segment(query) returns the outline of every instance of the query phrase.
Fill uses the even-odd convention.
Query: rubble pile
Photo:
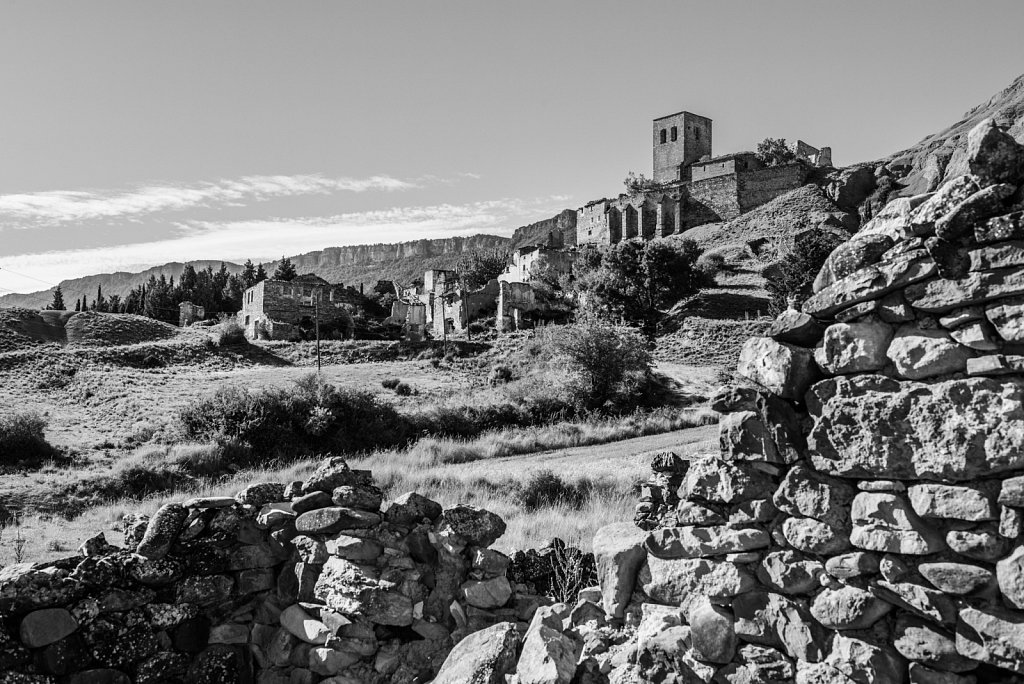
[[[412,492],[385,504],[368,471],[351,470],[341,458],[327,459],[305,482],[252,484],[234,497],[207,497],[164,505],[149,519],[130,516],[125,521],[125,548],[112,547],[99,535],[82,546],[80,556],[46,564],[19,564],[0,569],[0,683],[232,683],[237,682],[362,684],[430,681],[455,643],[471,633],[502,622],[524,631],[537,606],[551,601],[519,591],[506,576],[509,558],[487,547],[505,531],[504,521],[488,511],[462,504],[443,511],[441,505]]]

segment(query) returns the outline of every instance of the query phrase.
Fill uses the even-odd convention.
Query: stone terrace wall
[[[330,459],[304,482],[253,484],[235,497],[195,499],[163,506],[151,519],[127,519],[125,549],[111,547],[99,536],[84,544],[81,556],[51,563],[13,565],[0,570],[0,683],[118,684],[127,682],[208,684],[241,682],[362,684],[430,681],[455,643],[470,633],[497,623],[524,626],[543,599],[516,592],[506,575],[510,559],[487,548],[506,528],[496,515],[471,506],[443,507],[421,496],[410,493],[384,505],[367,471],[350,470],[342,459]]]
[[[969,135],[970,175],[951,180],[933,195],[897,201],[829,257],[802,312],[787,310],[765,336],[747,341],[737,369],[742,381],[717,393],[712,406],[721,413],[720,452],[683,461],[673,454],[659,455],[637,511],[638,532],[620,526],[601,531],[595,546],[606,611],[638,625],[636,656],[612,670],[611,681],[864,683],[899,682],[957,684],[1022,681],[1024,670],[1024,223],[1024,149],[987,120]]]

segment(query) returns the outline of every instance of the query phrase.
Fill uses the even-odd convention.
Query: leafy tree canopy
[[[784,165],[796,161],[797,157],[794,151],[788,147],[784,138],[774,139],[769,137],[765,139],[758,144],[755,156],[760,161],[767,166],[771,167]]]
[[[474,251],[461,258],[456,269],[464,286],[470,289],[478,289],[485,286],[487,282],[498,277],[505,269],[508,262],[509,255],[507,251],[499,249]]]
[[[282,257],[282,258],[274,272],[273,279],[276,280],[290,281],[295,279],[298,275],[295,267],[288,257]]]
[[[844,239],[838,235],[827,231],[815,229],[795,238],[792,249],[776,263],[765,270],[766,288],[769,294],[773,313],[779,313],[787,308],[791,297],[794,299],[794,304],[798,305],[810,295],[813,282],[828,256]]]

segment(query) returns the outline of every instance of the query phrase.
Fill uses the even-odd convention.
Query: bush
[[[765,269],[766,287],[770,297],[772,313],[776,315],[788,307],[790,298],[794,298],[794,302],[797,307],[810,295],[813,282],[827,258],[836,247],[844,241],[841,237],[831,232],[815,229],[795,237],[792,249],[775,264]]]
[[[35,412],[18,412],[7,415],[0,415],[0,466],[9,466],[39,461],[55,455],[55,450],[45,439],[46,418]]]
[[[603,408],[615,410],[632,409],[649,387],[651,376],[651,358],[645,338],[634,329],[613,326],[591,321],[564,328],[554,339],[553,351],[563,360],[565,368],[573,378],[570,384],[571,400],[579,410]]]
[[[370,393],[338,388],[318,380],[314,373],[289,388],[244,389],[234,386],[221,387],[211,395],[183,409],[178,415],[178,424],[184,438],[195,441],[214,441],[221,444],[233,444],[254,450],[259,455],[293,455],[312,452],[356,452],[399,445],[405,440],[409,426],[391,406],[380,402]]]
[[[406,383],[400,382],[394,387],[394,391],[400,396],[411,396],[414,392],[412,387]]]
[[[400,380],[397,378],[389,378],[382,380],[381,384],[383,388],[393,390],[400,384]]]
[[[247,344],[247,341],[244,329],[237,323],[232,321],[225,324],[219,333],[217,342],[219,347],[242,345]]]
[[[494,386],[501,384],[507,383],[512,380],[513,376],[512,370],[507,366],[498,364],[492,367],[489,373],[488,380],[489,385]]]
[[[575,509],[580,508],[587,500],[590,492],[589,481],[585,480],[575,483],[567,483],[562,477],[550,470],[542,470],[531,474],[527,480],[518,484],[515,498],[518,504],[527,511],[533,511],[539,508],[546,507],[566,506]]]

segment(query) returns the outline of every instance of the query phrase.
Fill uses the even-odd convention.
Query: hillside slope
[[[967,173],[965,150],[967,133],[982,119],[991,118],[1006,126],[1009,133],[1020,142],[1024,142],[1024,73],[1008,86],[985,102],[974,107],[965,113],[961,120],[943,130],[928,136],[912,147],[880,161],[900,178],[901,183],[905,185],[904,195],[913,195],[934,190],[946,179]]]

